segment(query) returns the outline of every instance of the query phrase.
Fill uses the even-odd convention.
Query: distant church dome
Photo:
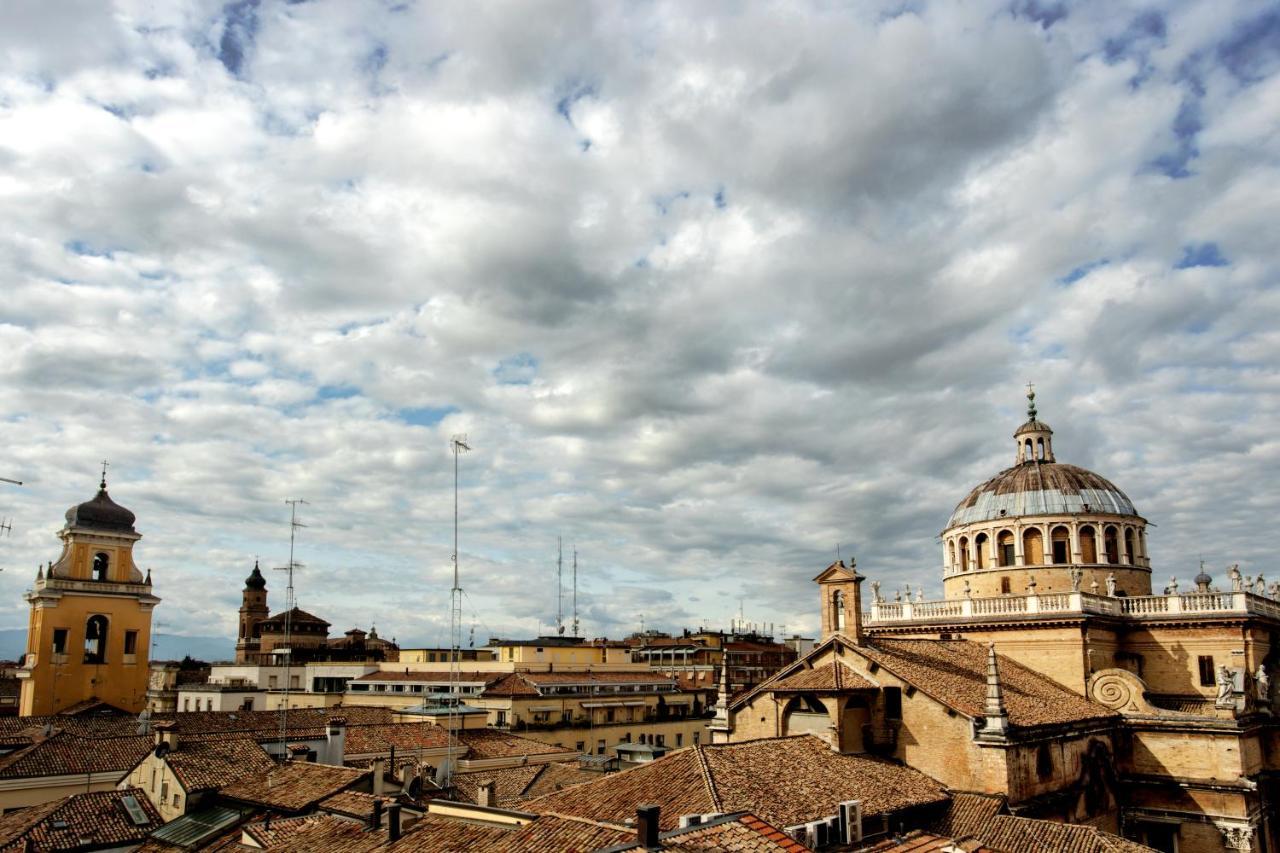
[[[100,489],[93,499],[70,508],[65,515],[67,526],[100,530],[134,532],[135,514],[114,502],[107,493],[105,479],[100,484]]]
[[[261,573],[257,561],[255,561],[255,565],[251,573],[245,580],[245,588],[252,590],[264,590],[267,586],[265,579]]]

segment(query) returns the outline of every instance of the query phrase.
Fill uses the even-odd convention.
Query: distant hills
[[[234,642],[225,637],[183,636],[160,633],[153,635],[152,659],[163,660],[179,660],[185,656],[212,662],[234,659]],[[24,653],[26,642],[26,629],[0,629],[0,660],[15,660]]]

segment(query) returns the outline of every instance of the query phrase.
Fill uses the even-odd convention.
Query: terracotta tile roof
[[[982,717],[986,691],[986,668],[987,648],[981,644],[967,641],[877,639],[866,645],[849,647],[946,705],[970,717]],[[999,666],[1009,721],[1014,727],[1072,723],[1085,720],[1118,717],[1117,712],[1082,697],[1051,680],[1001,655]]]
[[[459,742],[469,749],[466,758],[475,760],[490,758],[553,754],[576,755],[576,750],[551,744],[493,729],[472,729],[459,731],[457,735]]]
[[[363,820],[369,819],[372,812],[374,801],[381,800],[385,806],[395,801],[394,798],[384,796],[376,798],[373,794],[350,790],[343,790],[319,802],[319,810]]]
[[[483,696],[536,696],[540,695],[537,689],[518,673],[510,673],[487,685],[483,692]]]
[[[164,756],[164,761],[188,793],[221,788],[247,775],[265,773],[276,765],[273,759],[253,740],[246,738],[185,742],[179,739],[179,749]]]
[[[222,788],[220,792],[224,798],[289,812],[301,811],[333,795],[368,775],[368,771],[307,762],[289,762],[262,773],[242,778]]]
[[[307,837],[318,830],[323,831],[336,821],[345,824],[351,824],[352,822],[321,813],[298,817],[286,818],[272,818],[268,824],[264,819],[247,824],[241,829],[241,833],[246,836],[263,849],[289,849],[294,842]],[[360,824],[353,824],[357,828],[362,828]]]
[[[939,818],[929,829],[939,835],[955,838],[977,835],[980,830],[988,825],[993,818],[1004,810],[1006,800],[1003,795],[994,795],[966,792],[953,792],[951,800],[946,809]]]
[[[63,732],[18,750],[0,759],[0,778],[10,779],[112,772],[125,773],[137,764],[151,750],[152,738],[145,736],[93,739],[82,738]]]
[[[948,853],[958,847],[968,853],[997,853],[971,839],[967,839],[958,841],[948,836],[934,834],[917,830],[902,836],[885,839],[871,847],[866,849],[865,853]]]
[[[389,753],[393,745],[399,753],[406,750],[447,748],[449,740],[447,728],[431,723],[395,723],[382,725],[348,727],[345,738],[345,752],[350,755]]]
[[[275,614],[259,623],[260,628],[284,627],[286,615],[290,616],[291,625],[307,624],[329,626],[331,623],[296,607],[288,611]]]
[[[543,771],[547,765],[525,765],[499,769],[458,773],[453,776],[453,783],[457,792],[455,798],[463,802],[478,803],[480,785],[491,780],[495,786],[495,805],[501,807],[510,807],[524,796],[527,789]]]
[[[866,816],[891,813],[915,806],[945,802],[947,795],[940,784],[911,768],[868,756],[838,754],[818,737],[806,735],[709,746],[704,745],[678,750],[651,763],[525,802],[522,807],[542,813],[570,814],[595,820],[619,823],[633,816],[638,805],[646,803],[660,804],[662,829],[676,828],[680,816],[695,813],[749,811],[778,826],[789,826],[833,814],[840,801],[861,799]]]
[[[751,813],[733,815],[699,826],[662,834],[661,840],[661,850],[683,853],[777,853],[810,853],[810,848],[796,841],[779,829]],[[634,849],[641,849],[636,844]]]
[[[35,808],[22,810],[0,818],[0,851],[21,851],[30,840],[33,849],[44,851],[75,850],[140,843],[165,822],[141,790],[131,788],[73,795]],[[140,824],[134,822],[124,804],[125,797],[132,798],[145,822]]]
[[[597,781],[605,775],[599,771],[580,769],[576,762],[557,762],[543,765],[543,769],[523,793],[526,799],[554,792],[575,785]]]
[[[455,853],[472,850],[490,853],[586,853],[615,845],[634,837],[634,830],[563,817],[542,816],[521,827],[501,827],[427,815],[407,828],[399,842],[390,843],[385,832],[371,832],[361,823],[325,815],[294,821],[272,820],[271,833],[280,832],[278,837],[270,837],[254,823],[255,841],[261,836],[264,850],[289,850],[293,853],[363,853],[376,850],[385,853]]]
[[[870,689],[874,690],[879,688],[841,663],[833,662],[822,666],[804,669],[770,683],[770,690],[785,692],[829,692],[845,690]]]
[[[997,815],[975,834],[985,846],[1004,853],[1154,853],[1152,848],[1100,830],[1092,826],[1002,815]]]

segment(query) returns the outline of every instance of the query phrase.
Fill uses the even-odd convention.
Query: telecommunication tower
[[[285,503],[291,506],[289,559],[286,566],[275,569],[286,572],[287,580],[285,608],[284,655],[284,684],[283,702],[280,709],[280,732],[281,762],[287,760],[289,756],[287,738],[291,672],[292,648],[291,628],[292,616],[295,605],[294,571],[304,567],[294,559],[297,529],[307,526],[297,519],[297,505],[309,503],[302,499],[286,499]]]

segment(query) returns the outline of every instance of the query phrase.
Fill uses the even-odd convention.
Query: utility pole
[[[579,635],[579,624],[577,598],[578,585],[577,580],[577,571],[578,567],[576,545],[573,548],[573,566],[572,575],[573,585],[572,608],[572,634],[576,639]]]

